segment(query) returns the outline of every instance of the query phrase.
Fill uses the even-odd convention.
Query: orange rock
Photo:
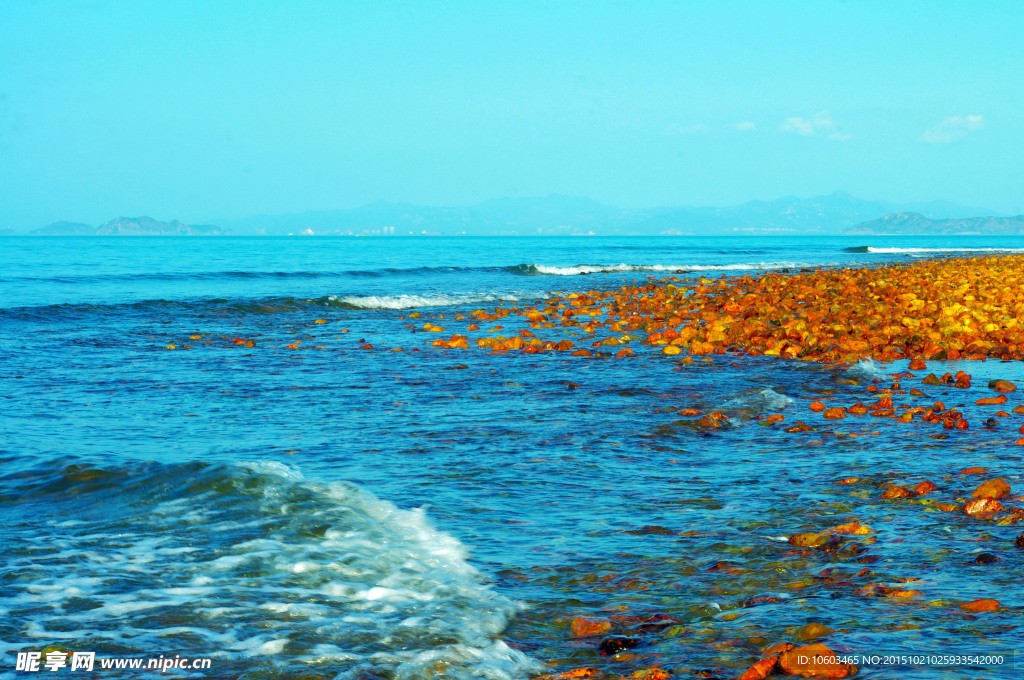
[[[833,407],[825,410],[822,414],[824,418],[829,419],[841,419],[846,417],[846,409],[843,407]]]
[[[963,475],[982,474],[988,471],[988,467],[971,467],[964,469],[957,473],[959,475]]]
[[[584,678],[590,678],[597,675],[597,669],[590,667],[585,667],[554,674],[550,674],[538,676],[537,680],[578,680]]]
[[[572,620],[570,629],[572,637],[588,637],[602,634],[610,630],[612,626],[610,621],[603,619],[597,619],[578,616]]]
[[[1002,478],[996,478],[982,483],[971,495],[975,498],[986,498],[999,499],[1004,498],[1010,494],[1011,488],[1009,484]]]
[[[780,655],[778,664],[783,673],[790,675],[797,675],[808,678],[839,679],[848,677],[856,672],[856,667],[841,663],[833,651],[825,645],[819,643],[797,647],[785,652]]]
[[[976,400],[975,403],[977,405],[998,405],[1003,404],[1007,402],[1007,397],[1004,395],[1000,395],[995,397],[987,397]]]
[[[849,413],[855,415],[866,415],[868,412],[868,407],[862,403],[858,402],[850,406],[848,410]]]
[[[672,676],[671,674],[663,669],[657,668],[652,668],[648,669],[643,669],[633,672],[629,677],[633,680],[669,680]]]
[[[1016,385],[1010,381],[1004,380],[994,380],[989,383],[990,388],[998,392],[1012,392],[1016,390]]]
[[[1001,503],[997,500],[992,498],[977,498],[966,503],[963,508],[963,513],[979,519],[991,519],[1002,507]]]
[[[919,357],[913,360],[908,366],[909,370],[926,370],[927,366],[924,360]]]
[[[778,662],[778,655],[773,655],[757,662],[741,675],[739,680],[763,680],[769,676]]]
[[[767,416],[766,415],[766,420],[771,421],[777,422],[781,422],[785,419],[784,415],[780,414],[772,414]]]
[[[828,533],[844,535],[864,535],[872,533],[873,531],[870,526],[862,524],[858,521],[851,521],[851,522],[839,525],[827,530],[822,533]]]
[[[903,487],[897,486],[893,486],[886,489],[881,496],[884,499],[893,499],[908,498],[914,496],[914,493]]]
[[[868,409],[873,410],[884,410],[893,408],[893,403],[891,397],[882,397],[877,403],[872,405],[868,406]]]
[[[811,532],[806,532],[793,535],[788,540],[789,544],[798,547],[807,547],[814,548],[823,545],[829,541],[827,537],[817,533]]]
[[[809,405],[809,409],[813,411],[820,412],[826,410],[826,406],[822,402],[818,401],[814,401]]]
[[[787,652],[795,648],[795,644],[788,642],[779,642],[771,645],[763,650],[761,655],[765,658]]]
[[[914,491],[915,495],[921,496],[922,495],[926,495],[937,488],[935,484],[927,480],[921,482],[915,487]]]
[[[998,610],[1001,605],[997,600],[991,599],[980,599],[962,604],[960,608],[966,611],[974,613],[989,612]]]
[[[814,429],[802,421],[798,421],[793,425],[784,429],[784,431],[788,433],[795,433],[802,432],[811,431]]]

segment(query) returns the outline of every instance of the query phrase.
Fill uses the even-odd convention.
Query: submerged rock
[[[602,640],[598,647],[599,653],[604,656],[612,656],[626,650],[633,648],[640,644],[640,639],[624,636],[611,636]]]

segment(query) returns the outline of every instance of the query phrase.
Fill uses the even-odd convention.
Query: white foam
[[[846,370],[847,373],[852,376],[870,380],[888,378],[887,374],[883,371],[870,359],[866,359],[860,361]]]
[[[726,402],[726,406],[734,408],[742,408],[757,411],[777,411],[786,408],[794,399],[766,387],[747,390]]]
[[[542,667],[525,655],[495,640],[520,606],[492,590],[467,559],[466,548],[453,537],[435,529],[422,509],[403,510],[349,483],[320,484],[304,481],[300,470],[280,463],[257,461],[234,468],[222,468],[187,499],[145,498],[111,504],[113,510],[86,524],[48,530],[58,555],[100,553],[105,560],[81,560],[69,579],[64,557],[51,562],[34,557],[14,557],[12,567],[30,577],[13,599],[11,609],[32,611],[30,617],[9,620],[22,639],[66,642],[102,639],[139,655],[167,649],[168,639],[187,640],[190,656],[234,659],[241,653],[270,674],[296,675],[310,664],[329,659],[342,677],[431,678],[439,661],[446,665],[446,678],[509,680],[525,678]],[[195,512],[195,523],[180,522],[185,507]],[[160,471],[158,480],[196,471]],[[319,642],[313,651],[294,641],[312,638]],[[130,506],[130,524],[115,513]],[[78,599],[93,600],[100,605],[82,609]]]
[[[869,253],[886,254],[915,253],[942,253],[965,252],[1024,252],[1024,248],[958,247],[936,248],[919,248],[911,247],[907,248],[891,247],[870,247],[866,248]]]
[[[752,263],[703,264],[689,264],[667,265],[661,264],[639,265],[624,264],[612,265],[596,265],[552,266],[535,264],[529,266],[539,274],[562,276],[573,276],[587,274],[626,272],[718,271],[771,269],[809,267],[814,265],[789,262],[754,262]]]
[[[516,296],[509,294],[487,294],[471,294],[451,295],[447,294],[425,295],[416,295],[408,294],[389,296],[329,296],[332,303],[359,309],[389,309],[398,310],[427,307],[436,307],[487,302],[514,302],[518,300]]]

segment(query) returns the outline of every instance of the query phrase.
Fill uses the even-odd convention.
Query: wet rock
[[[582,667],[559,673],[538,676],[537,680],[577,680],[587,678],[591,678],[597,675],[599,671],[592,667]]]
[[[779,667],[786,675],[795,675],[808,678],[837,679],[846,678],[856,673],[856,667],[841,663],[833,651],[825,645],[820,643],[796,647],[781,654],[779,658]]]
[[[915,487],[914,491],[915,495],[921,496],[926,495],[932,491],[936,490],[937,486],[930,481],[926,480],[921,482]]]
[[[672,676],[669,672],[659,668],[651,668],[635,671],[629,676],[631,680],[669,680]]]
[[[774,669],[778,662],[778,655],[774,655],[761,660],[756,663],[740,676],[739,680],[763,680],[769,676]]]
[[[572,637],[586,637],[599,635],[607,632],[611,629],[612,625],[610,621],[603,619],[590,618],[579,616],[573,619],[571,625],[571,633]]]
[[[990,612],[998,610],[1001,604],[995,599],[985,599],[980,599],[965,603],[960,605],[960,609],[973,613]]]
[[[814,548],[822,546],[828,541],[828,537],[815,532],[806,532],[793,535],[788,540],[789,544],[798,547],[805,547]]]
[[[598,650],[601,655],[606,656],[612,656],[626,650],[631,649],[640,644],[640,640],[636,638],[625,636],[611,636],[603,639],[599,644]]]
[[[796,645],[789,642],[778,642],[766,648],[762,651],[762,656],[766,658],[773,655],[777,655],[794,649]]]
[[[972,494],[972,498],[986,498],[999,499],[1004,498],[1009,495],[1011,488],[1009,484],[1002,478],[996,478],[982,483]]]
[[[1008,380],[993,380],[988,383],[988,387],[998,392],[1012,392],[1016,390],[1016,385]]]
[[[1024,533],[1020,534],[1015,540],[1015,545],[1017,548],[1024,549]]]
[[[893,486],[888,488],[883,492],[881,497],[884,499],[895,499],[908,498],[914,496],[914,493],[903,487],[897,486]]]
[[[1001,510],[1002,506],[1000,502],[993,498],[977,498],[966,503],[963,508],[963,512],[968,515],[980,519],[990,519]]]
[[[977,555],[972,561],[977,564],[990,564],[998,561],[999,557],[991,553],[983,552]]]
[[[822,624],[815,622],[810,622],[799,629],[794,633],[794,638],[799,641],[809,641],[818,639],[826,636],[834,632],[834,630]]]

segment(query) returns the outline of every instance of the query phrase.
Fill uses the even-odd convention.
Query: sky
[[[435,205],[468,205],[492,198],[560,194],[586,196],[615,206],[726,205],[787,195],[812,196],[842,190],[864,198],[896,201],[947,200],[1009,213],[1024,213],[1024,15],[1018,2],[561,2],[229,2],[55,2],[20,0],[0,3],[0,227],[33,228],[62,219],[97,224],[123,214],[206,223],[254,215],[348,208],[380,200]]]

